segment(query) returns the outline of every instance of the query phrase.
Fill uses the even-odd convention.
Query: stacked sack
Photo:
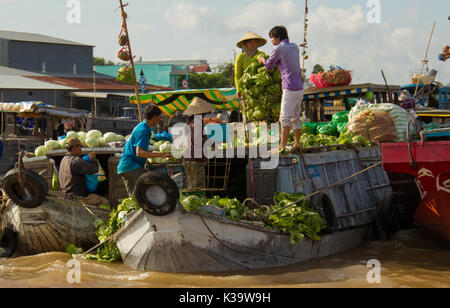
[[[349,123],[348,130],[357,133],[363,131],[364,123],[371,125],[383,123],[386,127],[382,131],[378,130],[377,133],[378,134],[377,139],[382,140],[381,142],[403,142],[406,140],[407,130],[407,123],[411,116],[409,112],[399,106],[392,104],[367,104],[359,103],[350,111],[349,118],[350,122]],[[365,127],[366,135],[362,134],[362,135],[367,137],[367,126]],[[370,121],[373,124],[369,124]],[[372,138],[376,138],[373,135]],[[372,140],[370,140],[376,142],[378,141]]]

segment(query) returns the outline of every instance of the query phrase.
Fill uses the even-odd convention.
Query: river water
[[[323,287],[327,288],[342,287],[346,288],[377,287],[429,287],[433,288],[450,287],[450,249],[425,237],[418,229],[399,232],[392,240],[385,242],[368,242],[362,247],[330,257],[313,260],[305,263],[275,269],[255,270],[235,273],[173,274],[135,271],[122,264],[104,264],[93,261],[81,260],[81,270],[80,283],[68,284],[67,275],[71,269],[66,265],[71,259],[70,255],[62,253],[53,253],[9,259],[0,259],[0,288],[31,287],[89,288],[96,287],[107,288],[111,287],[150,288],[270,288],[308,288]],[[373,259],[379,260],[381,267],[381,283],[370,284],[367,279],[370,269],[366,263]]]

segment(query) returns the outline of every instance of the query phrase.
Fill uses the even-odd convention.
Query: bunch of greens
[[[372,147],[370,140],[360,135],[357,135],[351,132],[347,132],[343,134],[341,134],[338,139],[334,136],[306,134],[302,134],[300,141],[302,147],[306,148],[313,147],[328,146],[350,144],[348,145],[357,144],[364,147]]]
[[[337,145],[337,138],[333,136],[323,135],[302,134],[300,141],[301,145],[305,148],[314,147]]]
[[[243,76],[239,80],[239,86],[241,90],[245,104],[245,113],[247,118],[251,121],[261,121],[263,120],[274,121],[278,120],[281,110],[281,99],[282,95],[281,80],[282,82],[280,71],[276,68],[271,71],[267,71],[263,65],[261,65],[255,58],[244,72]],[[267,54],[265,57],[268,58]]]
[[[133,196],[132,198],[124,199],[117,209],[112,211],[109,216],[111,218],[105,223],[103,220],[99,219],[94,222],[94,225],[97,229],[96,234],[100,242],[104,242],[101,248],[98,249],[96,254],[88,254],[83,258],[90,260],[94,260],[106,263],[121,261],[121,255],[116,245],[111,239],[114,234],[125,224],[126,216],[140,208],[136,198]],[[72,244],[66,248],[66,252],[73,254],[79,254],[82,252]]]
[[[356,144],[360,145],[364,147],[371,147],[372,145],[369,139],[365,138],[364,136],[358,135],[352,132],[348,131],[340,136],[337,140],[339,144]]]
[[[314,240],[320,240],[318,233],[326,227],[324,222],[320,215],[314,211],[306,199],[302,203],[292,206],[270,215],[268,221],[265,222],[266,227],[273,228],[290,235],[291,244],[294,244],[304,239],[305,235]],[[247,218],[267,214],[267,210],[262,209],[251,209],[244,205],[238,199],[222,198],[216,196],[212,198],[201,198],[195,195],[186,197],[182,196],[181,203],[184,209],[188,212],[199,210],[206,205],[212,205],[224,209],[227,218],[234,221],[247,220]],[[277,193],[274,198],[274,203],[271,208],[274,211],[299,200],[305,196],[300,193],[292,195],[285,193]]]
[[[302,125],[302,129],[304,133],[316,135],[320,134],[338,137],[342,134],[347,132],[347,127],[349,120],[349,111],[344,111],[334,114],[331,122],[321,123],[311,122],[307,122]]]
[[[305,235],[314,240],[319,240],[321,239],[319,235],[320,231],[326,228],[326,225],[320,215],[313,209],[308,201],[304,200],[301,204],[291,206],[269,216],[269,221],[267,224],[268,227],[272,227],[290,235],[290,240],[292,244],[294,244],[304,239]],[[278,193],[274,198],[275,203],[272,207],[272,210],[277,210],[298,201],[304,197],[304,194],[299,193],[297,194],[291,195],[284,193]]]

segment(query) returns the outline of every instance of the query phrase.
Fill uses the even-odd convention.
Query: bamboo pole
[[[432,38],[434,34],[436,24],[436,20],[433,25],[432,31],[429,39],[425,55],[424,59],[422,61],[422,65],[419,77],[422,76],[423,71],[425,64],[428,64],[428,54]],[[418,91],[419,84],[419,80],[418,78],[415,91],[414,96],[415,97]]]
[[[141,106],[140,101],[139,90],[137,82],[135,66],[132,52],[131,48],[130,37],[128,31],[126,19],[127,19],[127,15],[125,12],[123,2],[122,0],[119,0],[121,9],[123,22],[123,26],[125,31],[125,33],[128,39],[128,43],[127,43],[130,56],[131,60],[130,60],[133,72],[134,85],[138,108],[138,113],[140,122],[144,121],[143,120]]]
[[[300,45],[303,49],[302,56],[302,68],[301,66],[302,72],[302,79],[304,82],[306,77],[305,72],[305,62],[307,58],[307,51],[306,53],[307,47],[307,39],[308,21],[309,21],[308,16],[309,11],[308,4],[308,0],[305,0],[305,12],[304,31],[304,42]]]

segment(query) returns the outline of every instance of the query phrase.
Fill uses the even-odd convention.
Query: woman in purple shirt
[[[266,60],[262,57],[258,58],[259,62],[264,65],[267,70],[272,70],[277,65],[282,77],[282,85],[283,93],[281,105],[281,111],[280,120],[282,128],[282,134],[280,146],[277,151],[283,150],[287,144],[291,128],[294,130],[295,140],[294,148],[299,147],[302,130],[301,116],[303,95],[303,88],[302,73],[300,65],[300,58],[299,47],[295,44],[289,42],[288,33],[286,28],[282,26],[276,26],[269,33],[272,43],[275,47],[269,59]]]

